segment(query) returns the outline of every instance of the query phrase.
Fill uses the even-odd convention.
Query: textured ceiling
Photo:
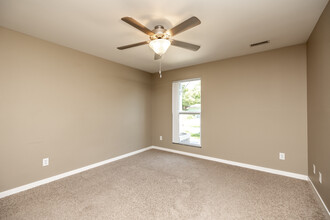
[[[120,20],[121,17],[129,16],[134,18],[152,30],[155,25],[160,24],[169,29],[192,16],[196,16],[201,20],[202,24],[174,37],[175,39],[201,45],[201,49],[195,52],[171,46],[165,55],[162,62],[163,70],[168,70],[263,51],[306,42],[328,0],[203,0],[169,0],[165,1],[137,0],[53,0],[0,0],[0,25],[4,27],[97,56],[135,68],[150,72],[157,72],[159,63],[153,60],[153,51],[146,45],[121,51],[115,47],[147,40],[148,36]],[[270,39],[270,44],[251,48],[249,44]]]

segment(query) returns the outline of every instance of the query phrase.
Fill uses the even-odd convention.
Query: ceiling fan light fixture
[[[161,56],[165,53],[171,44],[171,42],[167,39],[156,39],[149,42],[149,44],[150,48],[157,54]]]

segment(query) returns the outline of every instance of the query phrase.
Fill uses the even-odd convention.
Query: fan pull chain
[[[162,68],[161,61],[163,59],[160,59],[159,66],[159,74],[161,79],[162,77],[162,73],[161,66]]]

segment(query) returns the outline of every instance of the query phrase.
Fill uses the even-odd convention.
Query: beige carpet
[[[204,160],[179,155],[155,150],[151,150],[140,154],[124,159],[66,178],[21,193],[4,198],[0,200],[0,219],[131,219],[267,219],[330,219],[321,205],[310,184],[306,181],[289,178]]]

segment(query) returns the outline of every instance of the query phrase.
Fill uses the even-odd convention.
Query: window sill
[[[196,145],[190,144],[180,143],[172,142],[172,144],[176,144],[186,146],[199,148],[203,148],[202,147],[201,145]]]

